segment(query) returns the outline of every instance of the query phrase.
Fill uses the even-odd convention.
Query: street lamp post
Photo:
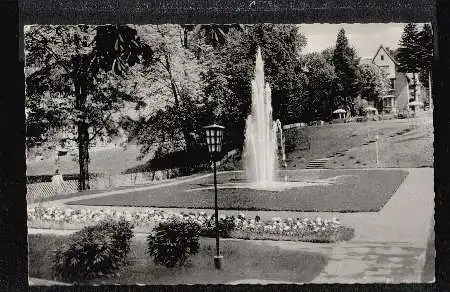
[[[214,124],[209,126],[204,127],[206,134],[207,143],[210,156],[213,163],[214,179],[215,203],[215,212],[216,246],[216,254],[214,258],[215,269],[221,269],[222,267],[223,256],[220,255],[219,242],[219,226],[218,209],[217,188],[216,167],[216,163],[220,153],[222,149],[222,140],[224,127],[219,125]]]

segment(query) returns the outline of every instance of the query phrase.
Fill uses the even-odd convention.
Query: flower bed
[[[252,218],[246,218],[243,213],[237,216],[219,216],[219,230],[222,237],[250,239],[287,240],[295,241],[326,242],[346,241],[353,237],[354,229],[342,225],[337,218],[323,219],[318,217],[313,220],[308,218],[288,218],[284,219],[278,218],[272,218],[272,220],[260,220],[259,216]],[[211,237],[215,235],[213,215],[209,215],[204,212],[177,213],[163,210],[157,210],[149,209],[145,210],[129,211],[106,210],[61,208],[51,208],[36,207],[28,209],[28,227],[37,228],[64,229],[79,229],[85,226],[90,226],[105,219],[118,219],[123,218],[133,224],[136,232],[148,232],[159,223],[175,217],[195,222],[201,226],[203,236]]]
[[[317,217],[313,220],[308,218],[289,218],[285,219],[277,218],[273,218],[269,221],[259,221],[256,219],[241,219],[236,222],[236,227],[232,230],[230,235],[234,238],[268,240],[293,240],[311,242],[326,242],[349,241],[354,235],[354,230],[349,227],[341,225],[340,221],[336,218],[323,220],[321,217]]]

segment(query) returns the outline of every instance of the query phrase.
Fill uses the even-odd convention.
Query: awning
[[[338,109],[334,111],[333,110],[333,114],[337,114],[346,113],[346,111],[342,109]]]

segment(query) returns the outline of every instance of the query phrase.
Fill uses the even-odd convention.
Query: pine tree
[[[397,59],[399,63],[399,71],[406,73],[413,73],[414,91],[414,100],[417,100],[416,93],[416,87],[417,73],[419,73],[421,69],[422,60],[421,59],[421,51],[419,41],[419,33],[417,25],[413,23],[408,23],[404,28],[400,43],[397,55]]]
[[[433,49],[433,36],[432,29],[430,24],[424,24],[421,30],[418,35],[418,39],[420,47],[420,53],[421,65],[420,63],[421,70],[420,75],[422,83],[428,84],[432,69]]]
[[[334,105],[344,107],[354,115],[354,101],[358,94],[359,88],[358,84],[357,71],[359,63],[359,58],[357,58],[354,48],[350,47],[344,29],[342,29],[338,32],[336,46],[333,53],[333,63],[337,77],[337,81],[334,87],[335,100]]]
[[[433,56],[433,34],[432,29],[430,24],[424,24],[421,31],[419,33],[419,41],[421,52],[420,50],[421,62],[421,71],[419,75],[421,82],[427,86],[429,90],[429,105],[432,106],[431,91],[432,66]]]

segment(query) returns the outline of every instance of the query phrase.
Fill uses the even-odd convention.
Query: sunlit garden
[[[432,165],[432,125],[429,90],[431,27],[406,24],[396,50],[380,47],[399,69],[413,98],[402,101],[393,94],[392,82],[380,66],[359,55],[342,26],[333,34],[333,46],[305,53],[309,40],[301,25],[256,24],[252,25],[229,24],[189,25],[160,25],[125,25],[27,26],[25,30],[27,147],[28,184],[33,186],[33,196],[28,195],[27,220],[29,231],[29,277],[73,284],[228,284],[243,281],[306,283],[336,277],[355,270],[350,276],[366,279],[389,263],[398,268],[420,264],[423,224],[429,214],[416,212],[418,207],[428,208],[428,188],[431,171],[416,169]],[[398,246],[392,251],[394,264],[389,255],[390,244]],[[415,37],[421,41],[418,46],[408,42]],[[408,207],[418,215],[412,219]],[[420,48],[420,54],[407,51]],[[408,208],[403,215],[399,206]],[[397,234],[405,235],[406,244]]]

